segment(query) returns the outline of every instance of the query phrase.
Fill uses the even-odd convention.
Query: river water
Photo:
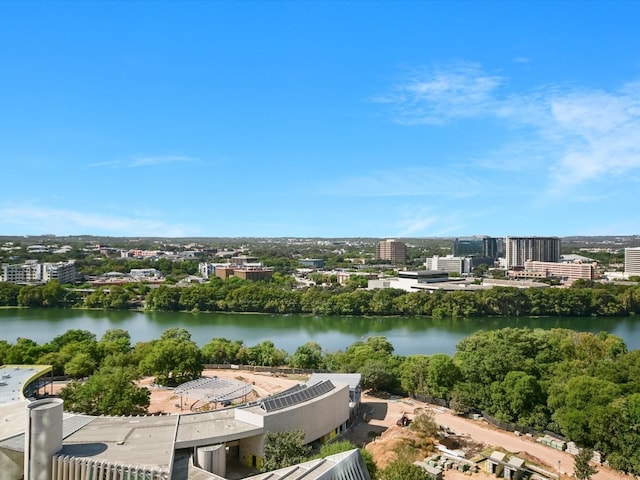
[[[507,327],[552,328],[567,328],[595,333],[605,331],[621,337],[630,349],[640,349],[640,317],[597,317],[575,318],[557,317],[535,318],[478,318],[466,320],[394,317],[331,317],[292,315],[151,312],[38,309],[0,309],[0,339],[14,344],[18,337],[28,338],[40,344],[45,343],[70,329],[84,329],[93,332],[99,339],[109,329],[120,328],[128,331],[133,343],[158,339],[165,330],[175,327],[187,329],[196,343],[201,347],[213,338],[223,337],[232,340],[241,340],[249,347],[266,340],[274,341],[275,346],[292,354],[297,347],[309,341],[316,341],[328,352],[343,350],[354,342],[378,335],[385,336],[392,344],[399,355],[444,353],[453,355],[457,342],[479,330],[489,330]]]

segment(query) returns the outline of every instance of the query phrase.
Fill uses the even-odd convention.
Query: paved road
[[[525,436],[517,436],[510,432],[501,431],[489,426],[485,421],[469,419],[452,414],[448,409],[433,409],[435,421],[439,424],[447,426],[457,434],[469,436],[473,440],[489,445],[499,446],[512,453],[525,452],[549,466],[552,473],[557,473],[558,467],[563,475],[573,475],[574,458],[571,454],[559,451],[552,448],[536,442],[532,438]],[[634,478],[619,473],[604,466],[598,466],[599,472],[593,476],[594,480],[620,480]]]

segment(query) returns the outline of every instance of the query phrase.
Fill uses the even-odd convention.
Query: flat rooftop
[[[43,365],[5,365],[0,367],[0,404],[6,404],[24,400],[22,393],[25,386],[51,370],[51,366]]]
[[[126,465],[136,465],[169,470],[173,461],[175,436],[178,416],[169,415],[163,416],[119,417],[95,417],[88,423],[65,438],[63,448],[59,454],[77,457],[86,457],[120,463]]]

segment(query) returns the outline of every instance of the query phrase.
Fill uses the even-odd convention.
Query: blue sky
[[[424,237],[474,235],[607,235],[640,233],[640,28],[640,2],[548,1],[525,2],[243,1],[95,1],[0,2],[0,233],[8,235],[211,236]]]

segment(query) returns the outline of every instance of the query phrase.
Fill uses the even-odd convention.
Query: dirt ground
[[[256,400],[284,390],[294,385],[307,382],[308,376],[276,376],[269,373],[261,373],[232,369],[216,370],[203,370],[202,377],[217,377],[229,380],[235,380],[253,385],[254,392],[245,399],[238,399],[238,402]],[[146,377],[139,382],[139,386],[145,386],[151,391],[151,402],[149,408],[149,413],[178,413],[188,411],[197,399],[186,396],[181,397],[174,394],[173,389],[154,386],[152,377]]]

